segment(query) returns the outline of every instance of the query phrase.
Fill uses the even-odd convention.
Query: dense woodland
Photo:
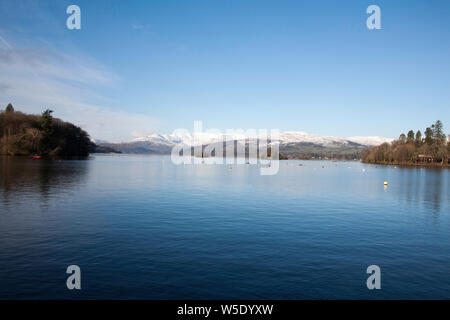
[[[86,156],[95,146],[91,141],[88,134],[80,128],[72,124],[53,117],[52,111],[47,109],[40,115],[31,115],[16,111],[10,103],[5,110],[0,112],[0,154],[5,155],[36,155],[52,157],[82,156]]]
[[[448,166],[450,155],[450,143],[449,139],[444,132],[444,128],[442,122],[438,120],[432,126],[425,129],[424,134],[419,130],[415,133],[412,129],[406,134],[402,133],[399,138],[391,143],[385,143],[379,146],[366,150],[361,153],[361,159],[363,162],[384,164],[400,164],[423,165],[437,165]]]

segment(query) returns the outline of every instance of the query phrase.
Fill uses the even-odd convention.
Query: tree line
[[[444,127],[442,121],[438,120],[433,124],[425,129],[424,134],[419,130],[415,133],[412,129],[406,134],[402,133],[397,140],[390,143],[384,143],[379,146],[364,150],[361,154],[361,161],[369,163],[392,164],[425,164],[444,165],[448,166],[450,155],[450,134],[448,138],[444,132]]]
[[[69,156],[87,156],[90,150],[95,146],[91,141],[87,132],[69,122],[65,122],[52,116],[53,111],[49,109],[45,110],[41,115],[35,115],[27,114],[14,110],[13,104],[8,104],[4,111],[0,111],[0,154],[5,155],[36,155],[53,157],[56,156],[64,157]]]

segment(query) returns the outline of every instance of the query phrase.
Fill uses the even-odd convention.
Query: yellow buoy
[[[387,180],[386,182],[385,180],[384,185],[387,186],[388,184]]]

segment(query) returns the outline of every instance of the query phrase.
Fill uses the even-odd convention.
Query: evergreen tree
[[[414,141],[415,139],[415,134],[413,130],[410,130],[407,135],[407,142],[409,143]]]
[[[6,108],[5,111],[8,112],[14,112],[14,109],[11,103],[9,103]]]
[[[53,111],[48,109],[42,113],[41,123],[40,121],[40,127],[42,134],[42,143],[46,148],[48,144],[51,136],[52,136],[53,132],[53,119],[52,115]]]
[[[53,111],[48,109],[42,113],[41,128],[41,130],[45,133],[51,133],[52,128],[52,124],[53,118],[51,114],[53,113]]]
[[[425,131],[425,143],[428,145],[432,145],[434,141],[433,132],[433,130],[431,128],[427,127]]]
[[[399,137],[399,141],[402,143],[405,143],[406,141],[406,135],[402,133]]]
[[[416,138],[415,139],[417,144],[421,144],[422,142],[422,134],[420,130],[418,130],[416,134]]]
[[[444,133],[443,125],[441,121],[439,120],[437,120],[435,124],[432,126],[433,130],[433,136],[436,141],[438,144],[442,144],[445,143],[446,137]]]

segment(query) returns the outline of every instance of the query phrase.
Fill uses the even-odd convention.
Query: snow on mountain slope
[[[173,145],[174,143],[172,137],[168,136],[170,135],[160,134],[152,134],[150,135],[133,139],[130,143],[143,142],[151,142],[160,144]]]
[[[310,134],[303,132],[289,131],[291,132],[280,132],[280,144],[305,143],[311,143],[317,145],[327,146],[336,145],[346,145],[354,143],[366,146],[374,146],[379,145],[385,142],[390,142],[394,139],[376,136],[363,137],[359,136],[345,138],[333,136],[322,136],[314,134]],[[193,146],[193,145],[208,144],[219,142],[224,140],[224,134],[220,133],[214,133],[202,132],[195,135],[191,133],[175,134],[154,134],[134,139],[129,143],[146,142],[163,145],[170,146],[180,143]],[[231,137],[232,140],[243,140],[247,138],[244,134],[233,134]],[[264,140],[267,138],[259,134],[258,138]]]
[[[194,145],[207,144],[219,141],[222,141],[222,134],[200,133],[193,135],[189,133],[185,134],[154,134],[142,137],[137,138],[132,140],[131,143],[138,142],[149,142],[170,145],[174,145],[179,143],[183,143],[189,145]]]
[[[353,136],[355,137],[350,137],[346,139],[349,140],[349,141],[363,145],[370,146],[376,146],[386,142],[389,143],[393,141],[395,139],[376,136],[370,136],[366,137],[360,136]]]
[[[316,144],[325,146],[335,144],[348,144],[348,141],[344,138],[337,137],[331,136],[322,136],[314,134],[310,134],[303,132],[284,132],[280,134],[280,143],[283,144],[295,143],[304,142]]]

